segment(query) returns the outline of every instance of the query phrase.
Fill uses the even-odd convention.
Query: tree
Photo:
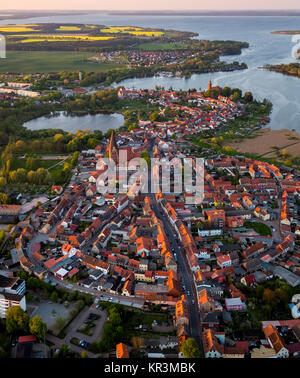
[[[50,298],[53,302],[57,302],[58,298],[58,293],[55,291],[53,291],[53,292],[50,297]]]
[[[7,184],[7,181],[5,177],[0,177],[0,188],[4,188]]]
[[[97,139],[92,137],[88,139],[87,144],[87,145],[90,149],[94,149],[98,144],[99,143]]]
[[[7,332],[12,334],[13,333],[18,332],[16,331],[28,332],[29,317],[20,306],[12,306],[7,310],[6,315],[6,326]]]
[[[275,303],[276,299],[276,297],[275,292],[270,289],[266,288],[268,289],[265,289],[263,293],[263,297],[262,298],[265,303],[272,305]]]
[[[29,332],[35,335],[39,338],[41,339],[44,338],[47,331],[47,326],[37,314],[36,316],[30,319],[29,322]]]
[[[28,159],[27,157],[26,164],[26,169],[29,170],[36,170],[38,166],[38,160],[34,158],[30,157]]]
[[[4,193],[0,193],[0,204],[8,204],[9,200],[9,198],[8,194]]]
[[[5,237],[5,232],[2,228],[0,231],[0,246],[3,241]]]
[[[54,135],[53,139],[55,143],[63,142],[64,138],[64,135],[62,134],[58,134]]]
[[[109,315],[109,321],[113,324],[111,325],[116,326],[120,324],[121,324],[121,317],[119,313],[118,312],[114,312]]]
[[[159,116],[159,112],[152,112],[149,117],[149,120],[152,122],[154,122],[158,120],[160,115]]]
[[[66,320],[64,318],[60,317],[58,317],[56,321],[56,327],[60,332],[63,329],[66,323]]]
[[[251,102],[253,101],[253,97],[252,93],[248,91],[248,92],[245,93],[244,97],[247,102]]]
[[[15,148],[16,148],[18,152],[20,152],[24,150],[26,146],[25,142],[21,140],[18,140],[15,144]]]
[[[180,351],[181,351],[185,358],[200,358],[201,354],[199,347],[195,339],[193,338],[189,338],[185,340],[184,340],[181,347]]]
[[[57,353],[55,353],[53,357],[55,358],[64,359],[68,357],[70,353],[70,349],[68,345],[64,344],[63,343]]]
[[[127,129],[129,131],[131,131],[135,129],[136,127],[137,129],[137,125],[138,124],[134,123],[130,125],[129,125]]]

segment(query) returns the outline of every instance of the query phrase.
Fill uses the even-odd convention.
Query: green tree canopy
[[[6,315],[6,326],[7,332],[12,334],[13,333],[20,331],[24,332],[28,332],[29,317],[20,306],[12,306],[7,310]]]
[[[185,358],[200,358],[201,354],[199,347],[195,339],[193,338],[189,338],[185,340],[184,340],[181,347],[180,351],[181,351]]]
[[[29,322],[29,329],[30,333],[31,333],[42,339],[45,335],[47,331],[47,326],[37,314],[36,316],[30,319]]]

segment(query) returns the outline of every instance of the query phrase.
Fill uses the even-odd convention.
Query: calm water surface
[[[58,112],[57,116],[49,117],[41,117],[30,121],[25,123],[24,126],[31,130],[46,129],[53,128],[57,129],[61,129],[65,131],[74,133],[78,130],[89,130],[93,131],[98,130],[102,131],[104,133],[109,129],[116,129],[123,125],[124,117],[120,114],[103,114],[76,116],[67,115],[65,112]]]

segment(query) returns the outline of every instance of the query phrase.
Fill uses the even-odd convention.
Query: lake
[[[88,129],[92,131],[99,130],[105,133],[109,129],[116,129],[123,125],[124,121],[124,117],[120,114],[116,113],[112,114],[97,114],[93,115],[89,114],[81,116],[75,115],[70,115],[62,111],[57,113],[57,115],[49,117],[45,116],[32,120],[28,122],[24,123],[24,126],[31,130],[48,129],[53,128],[57,129],[61,129],[67,132],[75,133],[78,130],[86,130]]]
[[[152,88],[156,85],[162,85],[168,88],[173,86],[173,89],[206,88],[208,80],[211,79],[214,85],[237,87],[245,91],[251,91],[257,99],[267,98],[274,104],[270,126],[274,129],[280,129],[285,128],[294,129],[300,132],[300,79],[260,69],[264,64],[271,64],[297,62],[291,52],[294,45],[291,36],[271,34],[274,30],[300,30],[300,16],[284,17],[252,16],[239,17],[233,16],[164,16],[110,15],[104,12],[95,12],[91,14],[77,15],[67,15],[31,18],[19,20],[2,20],[1,24],[13,23],[60,22],[113,25],[118,26],[125,26],[130,25],[135,26],[161,28],[197,32],[200,39],[221,40],[230,40],[247,41],[250,45],[250,49],[244,49],[240,56],[222,58],[227,61],[244,61],[248,66],[247,70],[233,72],[193,75],[190,79],[178,78],[148,78],[132,79],[119,83],[128,88]]]

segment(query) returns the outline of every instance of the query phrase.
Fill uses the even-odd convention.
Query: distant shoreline
[[[288,35],[295,35],[300,34],[300,30],[288,30],[284,31],[274,31],[270,33],[272,34]]]
[[[238,17],[295,17],[300,16],[300,9],[296,10],[222,10],[218,11],[212,10],[169,10],[144,10],[146,11],[132,10],[127,11],[121,10],[95,10],[91,9],[73,10],[57,10],[52,10],[1,10],[0,19],[23,18],[43,17],[61,15],[71,15],[91,13],[105,13],[109,15],[124,16],[209,16]]]
[[[296,16],[300,16],[300,9],[298,10],[289,10],[287,11],[283,10],[279,10],[251,11],[252,10],[246,11],[241,10],[233,11],[225,11],[227,10],[213,11],[209,10],[201,11],[196,10],[184,11],[165,10],[159,11],[107,11],[108,14],[113,15],[126,16],[130,15],[137,16],[145,16],[149,15],[160,16],[252,16],[256,17],[261,16],[268,16],[272,17],[285,16],[293,17]]]

